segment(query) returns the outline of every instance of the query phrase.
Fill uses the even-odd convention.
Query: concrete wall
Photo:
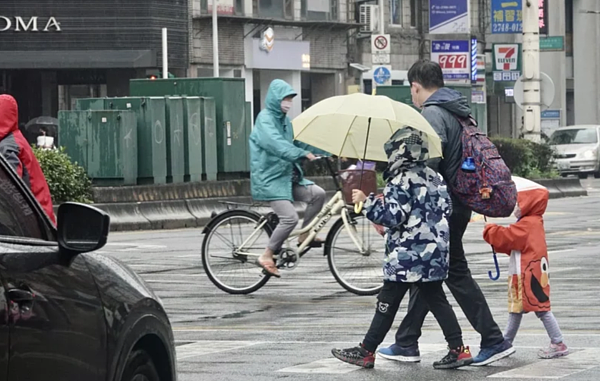
[[[574,76],[574,93],[575,124],[600,124],[600,111],[599,107],[600,95],[600,60],[598,48],[599,39],[600,15],[596,13],[583,13],[587,11],[600,12],[600,3],[596,0],[574,0],[573,20]]]
[[[567,112],[566,97],[566,77],[567,73],[566,66],[566,56],[564,51],[552,52],[540,52],[540,65],[541,71],[549,75],[553,81],[555,86],[555,100],[549,109],[556,110],[561,110],[561,125],[565,125],[567,120],[566,116]],[[565,5],[563,0],[549,0],[548,24],[550,36],[565,36]]]
[[[238,65],[240,66],[244,64],[244,26],[240,23],[221,23],[219,26],[219,60],[220,65]],[[212,65],[213,59],[212,22],[208,20],[194,20],[193,25],[193,33],[194,37],[191,64],[208,64]]]

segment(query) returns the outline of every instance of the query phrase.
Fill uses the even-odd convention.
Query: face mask
[[[292,101],[285,101],[285,100],[281,102],[281,109],[283,112],[283,113],[287,114],[290,110],[292,106]]]

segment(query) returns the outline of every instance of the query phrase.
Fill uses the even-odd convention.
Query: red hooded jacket
[[[485,227],[484,234],[484,239],[500,253],[510,254],[509,275],[509,312],[516,313],[546,311],[551,310],[550,299],[549,265],[543,218],[549,199],[549,192],[546,188],[526,190],[518,193],[518,204],[521,210],[521,217],[516,223],[506,227],[490,224]]]
[[[48,185],[41,168],[28,142],[18,128],[18,108],[16,100],[11,95],[0,95],[0,152],[27,185],[53,223],[56,223],[51,196]]]

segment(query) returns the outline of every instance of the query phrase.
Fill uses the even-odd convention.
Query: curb
[[[549,190],[551,199],[572,197],[588,196],[587,190],[583,188],[579,179],[575,178],[563,178],[561,179],[533,180],[541,185],[545,186]]]
[[[228,197],[230,198],[206,199],[195,199],[171,201],[158,201],[139,203],[120,203],[94,204],[94,206],[108,213],[111,218],[111,231],[161,230],[189,228],[203,228],[212,218],[213,213],[219,213],[229,208],[222,202],[240,203],[239,209],[249,208],[252,203],[251,197]],[[300,218],[303,218],[305,208],[303,203],[293,203]],[[265,214],[271,211],[266,203],[265,206],[253,207],[252,209],[261,214]],[[326,202],[334,196],[335,192],[328,191]],[[229,207],[234,209],[235,205]]]
[[[173,199],[138,202],[101,203],[93,205],[108,213],[111,217],[111,231],[160,230],[166,229],[199,228],[204,227],[212,217],[212,214],[224,211],[228,208],[223,202],[241,203],[240,208],[248,208],[253,200],[248,196],[234,196],[222,195],[213,198],[193,197],[177,200]],[[587,191],[583,188],[579,179],[573,178],[560,179],[534,180],[549,190],[551,199],[571,197],[587,196]],[[131,187],[123,194],[149,196],[154,191],[150,189],[163,186],[152,186],[138,194],[140,187]],[[229,189],[244,188],[243,180],[233,182],[227,182],[219,189]],[[327,202],[335,195],[332,185],[318,181],[319,185],[324,186],[327,191]],[[167,193],[167,197],[175,197],[180,191],[191,192],[190,187],[182,186],[180,190]],[[295,207],[300,217],[304,216],[304,204],[295,202]],[[268,213],[270,209],[266,203],[264,207],[252,208],[260,214]]]

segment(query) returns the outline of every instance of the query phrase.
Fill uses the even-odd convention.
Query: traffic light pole
[[[538,0],[523,0],[523,7],[523,106],[524,114],[523,133],[525,138],[539,143],[541,139],[541,85],[540,62],[539,39],[539,5]]]

